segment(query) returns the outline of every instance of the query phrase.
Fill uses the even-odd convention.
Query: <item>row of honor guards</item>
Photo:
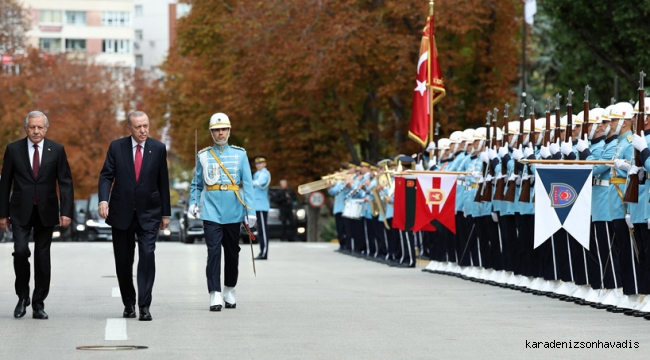
[[[645,173],[650,170],[650,98],[646,98],[642,110],[626,102],[613,103],[605,109],[597,107],[588,111],[588,124],[583,124],[584,112],[572,117],[572,123],[568,126],[568,115],[561,116],[559,123],[553,115],[548,127],[546,119],[535,119],[533,110],[530,120],[507,122],[508,127],[482,127],[453,132],[448,139],[439,139],[437,144],[431,143],[425,152],[434,147],[437,156],[427,162],[428,170],[461,172],[456,185],[456,233],[440,226],[436,232],[411,232],[392,228],[394,188],[390,175],[393,170],[404,170],[415,162],[413,157],[403,155],[374,164],[367,161],[357,164],[343,164],[339,173],[330,175],[328,192],[334,197],[334,207],[340,251],[398,266],[415,267],[416,252],[431,260],[425,271],[448,274],[475,281],[523,291],[632,316],[650,318],[650,279],[650,187],[645,189]],[[568,160],[605,160],[611,163],[594,165],[591,210],[590,245],[588,251],[563,229],[535,249],[534,165],[526,163],[525,159]],[[632,176],[639,179],[638,203],[625,203],[622,197]],[[643,128],[649,136],[640,136],[631,132],[637,115],[642,117]],[[478,200],[487,183],[495,189],[486,202]],[[641,167],[635,166],[633,155],[635,148],[639,153]],[[424,170],[423,162],[419,161],[414,169]],[[587,127],[582,138],[583,126]]]

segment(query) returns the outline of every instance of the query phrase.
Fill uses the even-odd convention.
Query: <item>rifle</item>
[[[492,131],[492,133],[489,141],[490,149],[492,149],[497,140],[497,125],[496,127],[498,110],[499,109],[495,108],[493,110],[493,118],[491,127],[487,127],[487,131],[490,132],[490,128]],[[490,202],[492,199],[492,190],[493,186],[492,181],[485,181],[481,198],[481,202]],[[490,162],[488,165],[488,170],[491,177],[494,178],[495,175],[494,168]]]
[[[568,91],[567,106],[567,124],[565,136],[565,142],[569,141],[572,135],[573,124],[572,123],[572,97],[574,93],[571,89]]]
[[[561,133],[561,117],[560,100],[562,96],[558,93],[556,95],[556,105],[555,109],[556,117],[556,124],[554,137],[553,142],[557,142],[557,141],[561,136],[560,131]]]
[[[507,162],[502,162],[501,169],[501,173],[502,177],[497,180],[494,196],[494,200],[504,200],[505,181],[507,174]],[[508,126],[508,113],[509,105],[507,102],[505,105],[504,117],[503,115],[504,121],[504,131],[502,135],[502,141],[501,146],[508,146],[507,135],[509,131]]]
[[[490,140],[490,122],[491,112],[488,110],[486,120],[486,139],[483,151],[484,151]],[[478,190],[475,195],[474,202],[481,202],[482,198],[482,195],[484,191],[485,184],[486,182],[484,181],[479,192]],[[484,180],[488,173],[488,164],[483,163],[482,171]],[[480,161],[480,152],[477,152],[479,159]]]
[[[550,119],[551,113],[550,115],[551,100],[549,96],[547,99],[546,111],[545,116],[546,114],[546,124],[542,146],[547,146],[547,145],[550,141],[550,135],[551,129],[550,131],[551,123]]]
[[[531,181],[532,180],[528,179],[521,182],[521,189],[519,201],[522,202],[530,202],[531,185]],[[531,126],[531,130],[534,125],[535,121],[535,100],[531,98],[531,107],[530,116]],[[530,166],[527,167],[529,175],[531,174]]]
[[[583,102],[584,106],[583,113],[583,123],[582,125],[580,139],[584,139],[587,134],[588,136],[589,114],[589,90],[591,89],[589,85],[585,86],[585,98]]]
[[[645,96],[644,89],[644,78],[646,74],[642,70],[640,73],[640,78],[639,82],[640,86],[638,90],[639,94],[639,104],[636,122],[636,126],[635,133],[640,136],[644,128],[645,108],[644,100]],[[624,198],[624,202],[631,203],[638,203],[639,181],[639,177],[632,175],[629,178]],[[638,167],[642,167],[643,165],[640,158],[640,152],[635,149],[634,152],[635,165]]]
[[[524,118],[526,104],[522,102],[519,117],[519,131],[518,135],[517,146],[523,145]],[[508,180],[508,188],[504,197],[504,201],[510,202],[514,202],[515,198],[516,188],[516,180]],[[514,171],[514,175],[519,176],[519,169],[518,164],[515,164]]]

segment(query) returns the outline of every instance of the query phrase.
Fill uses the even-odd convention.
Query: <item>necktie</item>
[[[35,180],[36,178],[37,180],[40,167],[40,157],[38,147],[39,146],[35,144],[33,145],[34,149],[34,152],[32,164],[33,166],[33,173]],[[37,203],[37,199],[36,194],[35,192],[33,202],[35,206]]]
[[[136,183],[139,179],[140,171],[141,170],[142,160],[141,145],[138,144],[136,147],[135,159],[134,164],[135,162],[135,171]]]
[[[38,147],[38,145],[34,144],[33,147],[34,147],[33,164],[33,173],[35,178],[39,177],[38,176],[39,171],[40,167],[40,157]]]

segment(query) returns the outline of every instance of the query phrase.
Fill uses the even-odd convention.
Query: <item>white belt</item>
[[[610,183],[609,180],[604,179],[600,179],[594,178],[593,181],[593,185],[596,186],[609,186]]]

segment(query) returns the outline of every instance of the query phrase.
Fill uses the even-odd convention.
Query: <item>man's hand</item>
[[[3,218],[0,218],[0,230],[1,228],[3,232],[7,232],[7,231],[9,224],[9,218],[7,217]]]
[[[66,227],[70,225],[71,223],[71,218],[70,218],[66,216],[60,216],[60,226],[62,227]]]
[[[98,208],[98,212],[101,217],[105,219],[107,218],[109,210],[108,207],[108,202],[104,201],[102,202],[100,202]]]
[[[170,222],[170,218],[168,217],[162,217],[160,226],[160,230],[163,230],[167,228]]]

